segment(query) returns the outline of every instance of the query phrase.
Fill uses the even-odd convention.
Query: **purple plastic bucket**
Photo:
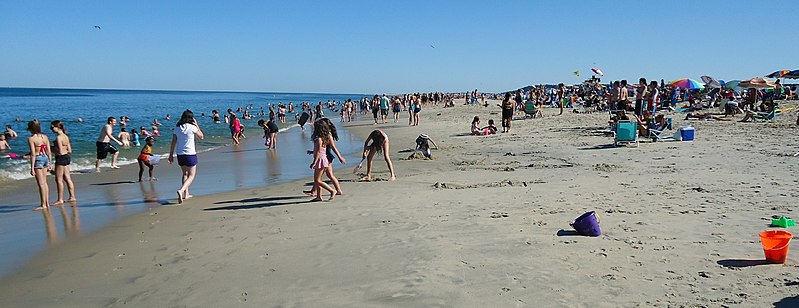
[[[598,218],[594,211],[590,211],[583,214],[577,218],[572,222],[570,224],[579,234],[587,236],[601,236],[601,231]]]

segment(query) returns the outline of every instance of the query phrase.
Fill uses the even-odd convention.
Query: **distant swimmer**
[[[4,134],[0,134],[0,152],[11,150],[11,148],[7,141],[6,140],[6,135]]]
[[[18,137],[18,133],[12,129],[11,125],[6,125],[4,135],[5,135],[7,139],[15,139]]]

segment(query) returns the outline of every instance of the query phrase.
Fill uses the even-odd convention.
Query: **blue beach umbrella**
[[[794,79],[799,79],[799,70],[794,70],[780,76],[783,78]]]
[[[729,89],[733,89],[738,88],[738,84],[742,81],[740,80],[733,80],[725,82],[724,86]]]

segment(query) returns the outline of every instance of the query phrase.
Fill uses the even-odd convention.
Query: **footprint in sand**
[[[505,218],[509,217],[509,214],[506,212],[492,212],[490,216],[490,218],[495,218],[493,219],[500,218]]]

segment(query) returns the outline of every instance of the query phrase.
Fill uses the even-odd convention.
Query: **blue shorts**
[[[198,162],[197,157],[196,155],[177,155],[178,165],[181,166],[186,166],[191,167],[196,166]]]
[[[48,167],[49,167],[49,157],[45,154],[40,154],[36,156],[35,155],[34,165],[34,169],[42,169]]]

